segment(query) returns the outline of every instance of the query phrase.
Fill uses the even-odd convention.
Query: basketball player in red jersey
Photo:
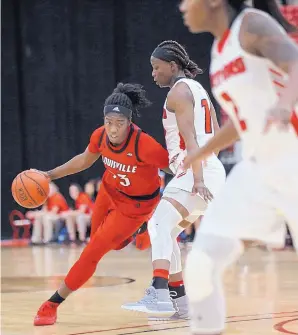
[[[100,259],[111,250],[120,248],[126,245],[127,241],[131,241],[131,236],[148,220],[159,201],[160,181],[158,170],[168,167],[168,153],[161,145],[131,122],[132,115],[138,112],[138,108],[147,106],[149,102],[145,96],[145,92],[140,85],[119,83],[114,91],[106,100],[104,106],[104,125],[93,132],[87,149],[82,153],[76,156],[66,163],[45,173],[52,180],[60,178],[88,169],[101,156],[106,169],[102,179],[102,183],[94,205],[91,223],[91,236],[90,241],[83,251],[80,257],[70,270],[60,288],[40,307],[34,320],[34,324],[38,326],[55,324],[57,317],[57,308],[71,293],[81,287],[93,274]]]
[[[296,31],[282,15],[275,0],[252,0],[252,7],[244,6],[244,0],[183,0],[180,5],[185,23],[193,33],[209,31],[215,38],[211,53],[210,76],[213,94],[231,119],[217,134],[202,147],[193,151],[185,160],[185,168],[206,159],[214,150],[221,150],[241,138],[243,150],[243,160],[233,168],[220,194],[206,212],[196,236],[192,250],[187,257],[186,268],[186,288],[190,299],[191,325],[193,334],[220,334],[224,331],[226,314],[224,292],[222,280],[224,270],[239,258],[244,249],[245,242],[260,241],[266,244],[281,243],[285,237],[284,223],[278,222],[278,212],[283,213],[291,231],[296,248],[298,251],[298,211],[297,207],[298,191],[298,116],[297,112],[298,90],[298,48],[286,32]],[[264,131],[266,124],[271,126]]]
[[[199,216],[203,215],[207,205],[222,187],[225,181],[225,170],[216,153],[212,154],[203,164],[199,162],[193,169],[186,172],[182,170],[181,165],[186,153],[204,145],[219,129],[215,112],[207,93],[200,83],[192,79],[202,72],[190,58],[184,47],[175,41],[169,40],[159,44],[151,55],[152,77],[158,86],[170,88],[164,105],[162,122],[164,127],[166,144],[169,154],[170,168],[175,175],[165,188],[162,198],[148,224],[152,250],[153,276],[152,283],[145,295],[140,301],[123,305],[122,308],[151,314],[150,319],[188,319],[188,303],[184,288],[180,250],[177,241],[178,235],[188,226],[197,220]]]

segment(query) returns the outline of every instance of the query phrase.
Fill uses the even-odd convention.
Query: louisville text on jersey
[[[116,169],[122,172],[131,173],[136,173],[137,167],[136,165],[126,165],[115,161],[106,157],[102,156],[102,160],[105,165],[111,168]]]

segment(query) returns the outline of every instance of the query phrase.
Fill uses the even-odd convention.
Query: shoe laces
[[[145,295],[139,302],[139,303],[146,302],[154,302],[157,298],[157,291],[156,293],[155,289],[151,288],[147,288],[145,291]]]

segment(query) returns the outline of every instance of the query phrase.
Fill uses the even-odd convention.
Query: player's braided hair
[[[146,92],[140,84],[125,83],[118,83],[112,94],[105,100],[104,106],[111,105],[118,105],[130,109],[133,113],[133,115],[139,116],[139,109],[149,106],[151,103],[146,97]]]
[[[191,60],[185,48],[180,44],[176,41],[171,40],[167,40],[162,42],[158,45],[158,48],[162,48],[166,50],[172,54],[175,58],[175,62],[182,68],[187,78],[193,78],[197,76],[198,74],[202,74],[203,72],[194,61]]]

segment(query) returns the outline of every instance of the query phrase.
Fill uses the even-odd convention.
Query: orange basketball
[[[37,171],[32,170],[28,170],[22,172],[16,176],[12,184],[11,190],[14,199],[17,203],[23,207],[28,208],[36,208],[44,204],[47,199],[49,192],[49,180],[46,176],[41,173]]]

